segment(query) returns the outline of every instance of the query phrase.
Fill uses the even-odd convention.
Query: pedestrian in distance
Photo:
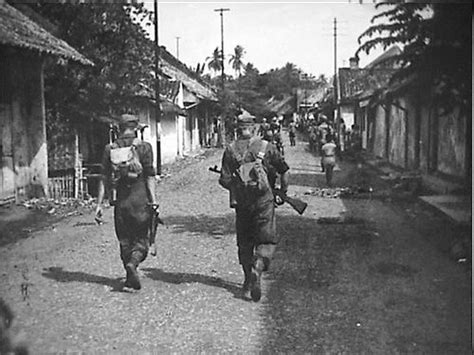
[[[263,118],[262,121],[263,122],[260,124],[258,133],[261,137],[265,137],[266,133],[270,130],[270,123],[268,123],[266,118]]]
[[[313,122],[311,121],[309,126],[308,129],[309,149],[310,152],[314,152],[317,151],[318,143],[317,128]]]
[[[261,299],[261,277],[263,272],[268,270],[279,240],[276,230],[275,211],[275,203],[280,204],[279,197],[275,197],[273,193],[278,175],[280,179],[280,191],[286,194],[288,187],[288,174],[289,167],[283,157],[274,144],[252,135],[250,127],[243,122],[239,122],[238,139],[225,149],[222,159],[222,168],[220,172],[219,184],[231,193],[231,206],[236,212],[236,230],[239,262],[242,266],[244,275],[243,292],[246,299],[250,296],[255,303]]]
[[[147,256],[149,248],[149,231],[153,213],[157,213],[157,203],[155,193],[155,170],[153,166],[153,153],[151,144],[137,138],[137,131],[139,127],[139,121],[134,115],[121,115],[117,140],[105,147],[102,162],[102,177],[99,183],[96,213],[96,220],[100,220],[102,216],[102,204],[105,194],[105,187],[108,186],[110,204],[114,206],[114,222],[115,230],[120,246],[120,255],[126,274],[126,280],[124,286],[134,289],[139,290],[141,285],[137,270],[140,263],[144,261]]]
[[[290,146],[295,146],[296,144],[296,124],[293,120],[289,123],[288,132],[289,132]]]
[[[279,124],[277,116],[274,116],[271,123],[270,124],[270,128],[272,132],[272,141],[271,141],[277,148],[279,152],[283,155],[284,155],[284,147],[283,140],[281,136],[281,125]]]
[[[332,185],[333,172],[336,162],[336,151],[337,147],[334,141],[334,138],[332,134],[328,134],[326,137],[327,141],[321,148],[322,156],[322,165],[325,172],[327,186],[331,187]]]

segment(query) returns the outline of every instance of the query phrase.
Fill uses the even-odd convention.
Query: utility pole
[[[179,39],[182,37],[177,36],[176,39],[176,56],[178,60],[179,58]]]
[[[218,9],[214,9],[215,12],[220,12],[221,22],[221,62],[222,66],[221,68],[222,72],[221,75],[222,85],[222,89],[224,89],[225,74],[224,67],[224,36],[223,17],[223,12],[226,11],[230,11],[230,9],[226,8],[222,8]]]
[[[157,174],[161,175],[161,125],[161,118],[160,95],[160,80],[159,76],[160,68],[159,64],[160,58],[160,52],[158,32],[158,0],[154,0],[154,12],[155,42],[155,84],[156,120],[156,128],[157,168]]]
[[[337,18],[334,18],[334,73],[334,100],[336,111],[335,117],[336,125],[336,133],[339,138],[340,119],[339,118],[340,114],[339,101],[339,92],[337,82],[338,84],[337,69]]]

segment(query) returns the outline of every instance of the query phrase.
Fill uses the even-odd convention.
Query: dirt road
[[[164,171],[170,174],[157,185],[165,227],[160,227],[157,239],[159,249],[157,257],[149,257],[140,267],[143,289],[138,292],[123,292],[120,287],[124,276],[113,228],[112,209],[105,209],[105,225],[94,226],[92,211],[69,217],[30,232],[28,237],[5,245],[0,250],[0,294],[13,308],[17,316],[17,327],[23,331],[33,353],[81,351],[85,352],[182,353],[198,352],[211,353],[235,352],[240,353],[389,353],[470,354],[470,276],[463,265],[455,262],[433,239],[439,240],[450,227],[448,222],[412,203],[408,207],[378,199],[347,199],[320,197],[314,190],[325,185],[318,160],[306,150],[307,143],[299,140],[295,148],[286,144],[287,159],[292,169],[290,195],[296,195],[310,204],[302,217],[286,206],[278,207],[278,230],[282,237],[272,268],[263,280],[263,298],[258,304],[240,297],[242,274],[236,254],[233,210],[229,209],[227,193],[217,185],[217,176],[207,170],[209,166],[220,165],[221,150],[209,150],[205,155],[186,160]],[[359,176],[351,162],[342,162],[335,173],[335,186],[346,186]]]

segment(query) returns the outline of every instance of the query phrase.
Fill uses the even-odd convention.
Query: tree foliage
[[[81,122],[95,116],[106,115],[116,115],[128,111],[143,85],[153,86],[154,55],[153,44],[147,37],[143,25],[152,24],[152,14],[141,4],[121,4],[106,2],[98,3],[68,2],[45,0],[39,0],[28,5],[53,25],[55,36],[64,40],[93,62],[94,67],[86,67],[71,63],[67,65],[60,65],[50,62],[45,70],[45,92],[48,109],[56,111],[50,116],[73,122]]]
[[[470,86],[471,78],[471,10],[472,4],[461,3],[451,4],[436,2],[422,2],[406,3],[402,2],[397,4],[379,3],[375,7],[387,9],[373,17],[371,26],[359,37],[359,47],[357,54],[362,51],[368,53],[376,47],[380,46],[385,49],[394,44],[403,44],[403,50],[401,54],[390,59],[399,63],[400,68],[394,76],[392,82],[415,78],[417,85],[421,86],[423,90],[433,90],[435,100],[446,109],[450,109],[455,106],[468,108],[472,99]],[[374,23],[380,19],[386,19],[385,23]]]

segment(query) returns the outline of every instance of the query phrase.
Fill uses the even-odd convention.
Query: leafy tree
[[[416,77],[416,83],[424,90],[434,89],[434,100],[447,110],[457,106],[468,110],[472,99],[471,92],[471,72],[471,10],[472,4],[462,3],[450,3],[432,2],[417,2],[392,4],[380,3],[375,7],[389,6],[389,8],[373,17],[372,24],[378,19],[383,18],[389,22],[373,24],[359,37],[360,46],[356,54],[362,51],[368,53],[374,48],[381,45],[384,49],[396,43],[403,45],[403,50],[401,54],[391,59],[397,61],[401,67],[393,77],[392,82],[405,80]]]
[[[73,122],[81,122],[100,115],[115,115],[129,111],[136,96],[143,84],[153,87],[154,76],[152,71],[154,67],[154,58],[153,43],[148,39],[145,31],[141,25],[151,24],[151,13],[141,4],[118,4],[105,2],[101,4],[69,3],[61,3],[63,1],[39,0],[28,5],[53,25],[55,29],[54,34],[63,39],[93,62],[94,67],[86,67],[74,64],[58,66],[57,63],[49,63],[45,71],[45,91],[47,106],[49,112],[48,119],[55,117]]]

